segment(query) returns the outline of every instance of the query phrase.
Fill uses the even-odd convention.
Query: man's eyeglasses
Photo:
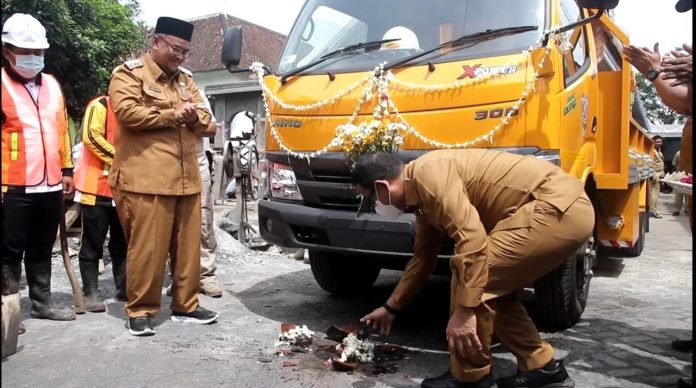
[[[160,36],[159,39],[166,43],[167,45],[170,49],[173,54],[183,56],[181,57],[187,58],[190,54],[190,50],[177,45],[173,44],[168,41],[163,37]]]

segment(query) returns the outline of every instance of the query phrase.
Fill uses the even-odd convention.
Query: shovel
[[[74,299],[74,311],[78,314],[85,314],[85,305],[81,290],[76,276],[73,270],[70,256],[68,248],[66,219],[65,216],[65,202],[63,198],[61,202],[61,215],[59,227],[60,229],[60,242],[64,266],[66,271],[72,288]]]

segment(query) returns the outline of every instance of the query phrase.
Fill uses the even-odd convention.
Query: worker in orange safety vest
[[[125,278],[125,266],[127,246],[108,181],[109,172],[115,152],[114,145],[117,122],[107,95],[102,95],[88,102],[83,120],[82,137],[82,150],[80,158],[76,161],[75,178],[76,196],[75,201],[81,203],[82,228],[81,245],[79,255],[79,263],[83,286],[86,310],[92,312],[104,312],[107,308],[98,293],[99,260],[103,257],[103,247],[108,232],[109,236],[108,246],[116,290],[114,298],[118,301],[126,301]]]
[[[52,249],[62,214],[63,195],[73,195],[73,166],[64,97],[59,83],[53,76],[42,73],[43,68],[44,50],[49,47],[45,29],[38,20],[27,14],[15,13],[7,19],[2,28],[2,44],[3,64],[1,72],[2,96],[2,150],[1,168],[2,204],[2,240],[0,253],[2,266],[2,294],[7,295],[18,293],[22,258],[24,262],[31,305],[30,317],[62,321],[75,319],[75,313],[69,308],[59,308],[52,303],[50,290]]]

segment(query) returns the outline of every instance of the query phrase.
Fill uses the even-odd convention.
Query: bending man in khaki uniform
[[[396,314],[416,296],[435,267],[441,243],[447,235],[455,241],[455,251],[450,261],[452,273],[451,300],[451,315],[446,331],[451,357],[451,371],[439,377],[424,379],[422,387],[491,387],[494,383],[491,373],[491,337],[495,333],[503,345],[517,356],[519,374],[497,381],[498,387],[572,387],[573,383],[560,360],[555,360],[553,347],[542,340],[534,324],[517,298],[518,291],[559,266],[591,236],[594,225],[594,211],[581,182],[550,163],[531,156],[522,156],[497,151],[476,149],[432,151],[406,165],[396,156],[384,153],[368,154],[358,160],[353,171],[353,181],[360,194],[375,201],[375,211],[386,218],[396,218],[407,208],[417,214],[414,252],[397,287],[384,305],[360,320],[388,334]]]
[[[188,56],[193,25],[177,19],[160,17],[156,25],[152,49],[139,59],[126,62],[114,70],[108,92],[119,124],[116,139],[116,154],[110,171],[109,180],[128,244],[126,284],[128,301],[125,306],[129,321],[129,333],[138,336],[154,334],[151,318],[159,311],[164,273],[168,254],[173,281],[171,309],[173,321],[204,324],[214,322],[218,314],[200,307],[198,300],[200,261],[200,238],[201,216],[200,202],[201,182],[196,155],[197,132],[207,130],[212,115],[204,105],[190,72],[179,67]]]

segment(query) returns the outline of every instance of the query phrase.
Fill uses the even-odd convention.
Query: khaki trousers
[[[126,269],[126,285],[128,301],[125,306],[128,317],[155,316],[160,308],[165,268],[169,256],[172,281],[171,294],[172,292],[171,310],[177,312],[193,312],[198,306],[198,299],[200,260],[200,219],[201,215],[199,194],[181,196],[145,194],[113,190],[117,210],[128,245]]]
[[[211,283],[215,281],[216,261],[216,252],[217,244],[214,230],[213,207],[213,203],[211,183],[211,175],[208,166],[208,161],[206,157],[204,164],[199,163],[199,167],[201,175],[201,183],[202,187],[201,198],[201,209],[202,213],[201,217],[200,248],[200,284]]]
[[[651,178],[650,183],[650,212],[658,213],[657,209],[658,207],[658,202],[660,191],[660,181],[656,178]]]
[[[463,358],[452,351],[451,362],[451,371],[458,380],[470,382],[479,380],[491,372],[491,356],[490,347],[492,335],[496,335],[502,344],[517,357],[518,370],[527,371],[541,368],[553,359],[554,351],[551,345],[542,340],[533,322],[517,298],[519,291],[564,263],[592,234],[595,220],[593,206],[584,193],[563,213],[548,203],[541,201],[534,201],[523,206],[533,207],[531,226],[504,230],[493,230],[488,237],[488,249],[489,277],[482,302],[475,310],[477,321],[477,333],[484,350],[477,356]],[[521,208],[512,217],[530,215]],[[452,282],[452,296],[457,292],[456,282]]]

